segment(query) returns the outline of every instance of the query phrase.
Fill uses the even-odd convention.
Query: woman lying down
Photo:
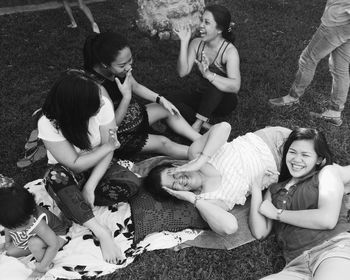
[[[278,178],[281,159],[281,147],[292,130],[281,127],[269,127],[238,137],[231,142],[227,142],[232,127],[226,121],[213,126],[208,132],[192,143],[189,149],[189,162],[181,166],[174,166],[168,163],[153,168],[145,179],[145,187],[155,199],[160,200],[178,199],[190,202],[197,208],[203,218],[208,224],[212,230],[221,235],[231,234],[237,231],[238,227],[236,218],[229,211],[237,204],[244,204],[253,186],[259,186],[263,189],[267,187],[272,183],[277,182]]]

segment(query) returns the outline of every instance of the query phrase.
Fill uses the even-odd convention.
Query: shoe
[[[44,145],[39,145],[30,149],[25,152],[25,156],[17,161],[17,167],[20,168],[25,168],[30,166],[34,163],[46,157],[47,153],[46,149]]]
[[[341,116],[333,116],[330,114],[330,110],[327,110],[322,113],[310,112],[310,115],[312,118],[319,119],[326,121],[335,126],[339,126],[338,127],[342,125],[342,121]]]
[[[271,99],[269,99],[269,103],[274,106],[280,107],[289,106],[295,105],[300,103],[299,100],[299,98],[294,98],[288,95],[282,97]]]
[[[100,34],[100,30],[97,24],[94,22],[92,25],[93,32],[99,34]]]
[[[66,26],[69,28],[73,28],[71,29],[77,28],[77,24],[76,23],[72,23]]]

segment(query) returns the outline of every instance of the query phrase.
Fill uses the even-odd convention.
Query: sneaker
[[[97,23],[94,22],[92,25],[92,28],[94,33],[98,33],[99,35],[100,31],[100,30],[97,24]]]
[[[310,115],[312,118],[319,119],[326,121],[333,125],[337,126],[341,126],[342,125],[342,121],[341,114],[339,111],[330,110],[326,110],[322,113],[310,112]]]
[[[271,99],[269,99],[269,103],[274,106],[281,107],[286,106],[290,106],[294,105],[299,104],[299,98],[295,98],[289,95],[285,95],[285,96],[277,98]]]

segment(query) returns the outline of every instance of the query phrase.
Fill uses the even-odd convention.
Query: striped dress
[[[252,185],[260,185],[263,190],[271,184],[277,182],[279,176],[265,176],[266,170],[277,171],[277,167],[272,152],[264,141],[258,136],[252,133],[248,133],[243,136],[238,137],[231,142],[225,144],[218,150],[208,162],[219,171],[221,178],[221,185],[216,191],[203,193],[198,196],[203,199],[222,200],[230,210],[237,204],[243,205],[251,191]]]

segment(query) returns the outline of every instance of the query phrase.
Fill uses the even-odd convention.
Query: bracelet
[[[160,102],[160,100],[161,96],[159,95],[157,95],[156,99],[156,103],[159,104]]]
[[[197,202],[200,198],[197,194],[195,197],[194,203],[193,204],[195,208],[197,203]]]
[[[202,152],[200,152],[200,156],[201,155],[208,158],[209,159],[212,157]]]
[[[210,83],[214,82],[215,78],[217,74],[215,73],[213,73],[212,79],[208,81],[210,81]]]

